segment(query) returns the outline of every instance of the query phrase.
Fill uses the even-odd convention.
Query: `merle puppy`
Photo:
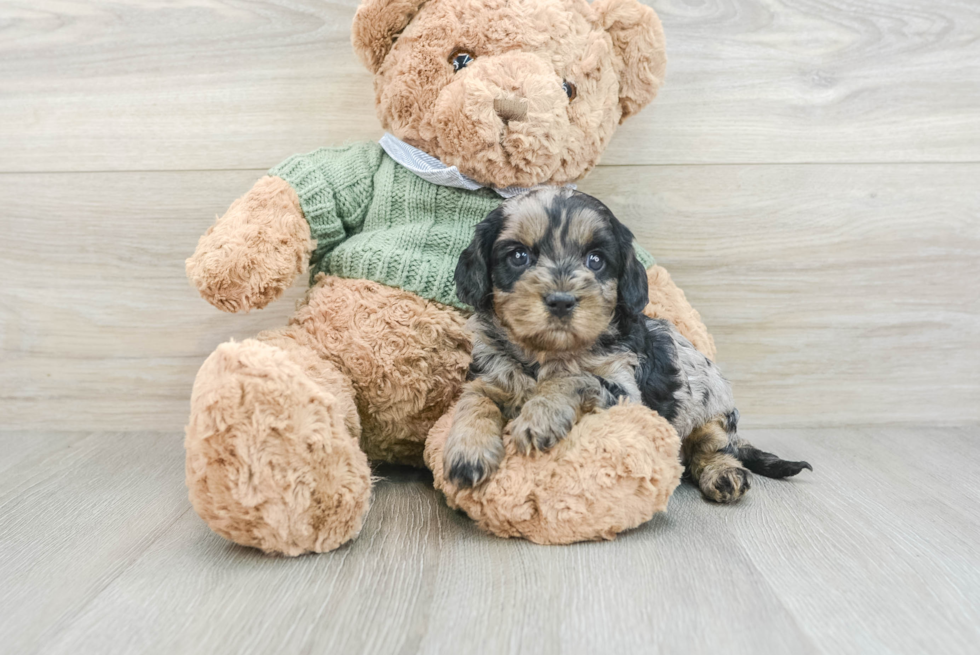
[[[682,456],[687,475],[710,501],[737,502],[749,488],[749,472],[780,479],[811,468],[808,463],[786,461],[751,446],[737,435],[738,414],[729,384],[716,367],[667,321],[652,319],[641,313],[648,301],[647,274],[633,252],[633,234],[596,198],[566,189],[539,189],[510,199],[477,226],[474,239],[461,256],[455,274],[458,298],[476,308],[469,324],[474,333],[473,359],[445,449],[445,469],[450,480],[467,487],[479,484],[497,469],[504,453],[502,436],[507,423],[520,450],[548,450],[564,437],[582,414],[603,409],[623,400],[644,403],[669,421],[682,439]]]

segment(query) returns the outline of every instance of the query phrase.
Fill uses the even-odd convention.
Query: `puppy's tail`
[[[758,449],[743,441],[737,451],[737,457],[746,468],[756,474],[771,478],[784,478],[796,475],[804,469],[812,471],[812,467],[807,461],[790,461],[784,460],[773,454]]]

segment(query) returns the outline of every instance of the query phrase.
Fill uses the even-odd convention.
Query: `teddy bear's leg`
[[[681,449],[687,475],[701,489],[703,496],[709,500],[720,503],[735,503],[750,489],[749,472],[736,457],[726,451],[730,443],[729,435],[720,422],[715,421],[700,427],[682,441]]]
[[[465,326],[465,318],[458,310],[422,298],[409,292],[362,279],[345,279],[321,275],[292,320],[293,325],[304,330],[322,358],[331,362],[351,380],[362,425],[361,445],[370,460],[421,466],[425,438],[432,426],[459,396],[471,358],[471,337]]]
[[[701,319],[700,315],[689,303],[683,291],[675,285],[666,269],[655,265],[647,270],[649,289],[649,303],[643,312],[649,317],[669,320],[701,352],[712,360],[716,353],[714,341]]]
[[[350,381],[303,342],[304,333],[288,329],[261,334],[258,339],[221,344],[202,366],[193,387],[191,415],[186,434],[186,475],[190,498],[197,512],[215,532],[237,543],[288,555],[331,550],[357,536],[370,499],[370,471],[366,457],[359,447],[360,426]]]
[[[433,473],[435,486],[444,493],[450,506],[464,511],[485,530],[502,537],[522,537],[538,543],[555,544],[613,538],[618,533],[646,522],[657,512],[665,509],[670,495],[679,483],[682,470],[679,453],[680,443],[676,432],[668,422],[650,409],[638,404],[621,404],[582,417],[565,438],[550,450],[522,455],[509,430],[504,435],[505,454],[498,470],[482,484],[474,487],[464,487],[448,481],[444,467],[444,451],[454,416],[451,409],[433,427],[426,442],[425,461]]]

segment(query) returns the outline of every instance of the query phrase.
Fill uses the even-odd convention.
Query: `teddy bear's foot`
[[[430,431],[426,444],[425,459],[433,473],[435,486],[444,493],[450,506],[462,509],[485,530],[502,537],[522,537],[537,543],[558,544],[589,540],[611,539],[621,532],[646,522],[657,512],[665,509],[670,495],[681,480],[680,441],[673,427],[655,412],[637,404],[624,404],[582,417],[565,438],[549,451],[522,455],[510,433],[504,435],[505,455],[497,471],[478,487],[463,487],[448,480],[445,475],[443,452],[453,419],[452,409]]]
[[[186,475],[190,499],[197,513],[219,534],[239,544],[256,547],[268,552],[290,555],[331,550],[357,536],[370,498],[370,471],[367,459],[358,446],[359,426],[348,382],[329,364],[319,359],[313,351],[287,338],[279,338],[281,346],[254,340],[224,343],[202,365],[193,388],[191,416],[186,434]]]

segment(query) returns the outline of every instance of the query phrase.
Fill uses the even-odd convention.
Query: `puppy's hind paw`
[[[739,501],[751,487],[749,473],[746,469],[739,467],[725,467],[705,470],[701,475],[699,486],[705,498],[716,503],[730,504]]]

